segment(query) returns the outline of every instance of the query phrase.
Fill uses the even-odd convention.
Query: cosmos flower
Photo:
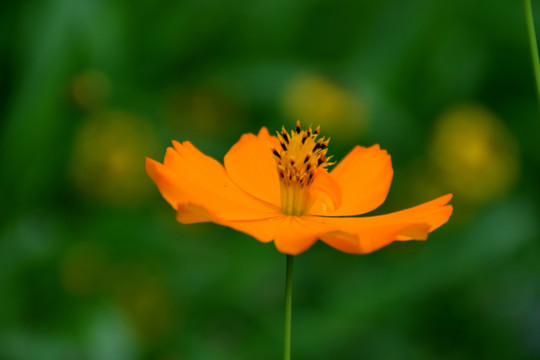
[[[320,128],[303,130],[298,122],[295,129],[289,132],[284,129],[272,137],[264,127],[256,134],[244,134],[225,156],[224,165],[200,152],[188,141],[181,143],[173,141],[173,146],[167,149],[163,164],[146,157],[146,172],[156,184],[164,198],[177,212],[177,220],[182,223],[214,222],[248,234],[262,242],[273,242],[280,252],[291,255],[302,253],[319,240],[341,251],[358,254],[371,252],[396,241],[425,240],[430,232],[447,222],[452,212],[452,206],[447,204],[453,195],[448,194],[417,206],[385,215],[361,216],[379,207],[386,200],[393,174],[390,156],[377,145],[367,147],[357,146],[329,172],[327,168],[333,164],[327,154],[329,141],[318,137]]]

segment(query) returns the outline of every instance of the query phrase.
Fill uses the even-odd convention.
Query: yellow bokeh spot
[[[328,79],[318,75],[304,75],[292,79],[286,88],[283,97],[283,109],[287,117],[295,121],[299,119],[306,123],[310,123],[315,125],[321,125],[327,134],[348,137],[353,135],[357,136],[359,132],[363,130],[367,117],[367,113],[364,103],[358,98]]]
[[[482,203],[493,199],[506,193],[516,181],[519,173],[519,160],[517,144],[500,119],[489,110],[479,105],[463,105],[454,108],[443,114],[437,122],[432,139],[431,150],[432,158],[441,176],[442,180],[457,197],[475,203]]]
[[[128,206],[137,204],[147,198],[152,189],[144,170],[144,156],[151,156],[155,153],[157,146],[157,140],[150,124],[141,119],[122,112],[109,112],[92,117],[85,122],[76,138],[71,167],[72,178],[76,187],[84,194],[95,200],[112,205]]]

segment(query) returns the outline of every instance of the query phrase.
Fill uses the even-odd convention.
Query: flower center
[[[306,214],[313,204],[313,200],[309,193],[317,172],[331,164],[326,156],[329,139],[317,138],[320,128],[302,130],[298,120],[295,129],[288,133],[283,127],[281,133],[277,134],[280,144],[280,149],[272,148],[272,150],[276,163],[280,181],[281,205],[283,214],[298,216]]]

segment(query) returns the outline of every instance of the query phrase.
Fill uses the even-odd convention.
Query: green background
[[[207,0],[167,1],[46,0],[42,1],[4,1],[0,7],[0,358],[4,360],[279,359],[281,355],[285,255],[243,234],[213,224],[181,225],[144,172],[144,156],[161,160],[172,139],[192,141],[200,150],[220,160],[243,133],[292,127],[298,118],[306,125],[321,125],[321,133],[332,138],[329,152],[339,161],[353,146],[379,144],[391,154],[396,175],[387,201],[376,213],[395,211],[453,192],[454,214],[447,225],[431,234],[429,241],[396,243],[369,255],[347,255],[320,243],[296,258],[293,303],[293,359],[540,359],[540,215],[539,204],[540,126],[522,1],[499,0],[403,1],[252,0],[218,1]],[[540,21],[540,3],[533,1],[536,17]]]

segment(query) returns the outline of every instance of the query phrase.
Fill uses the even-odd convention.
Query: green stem
[[[531,52],[536,84],[538,100],[539,107],[540,105],[540,63],[537,44],[536,37],[534,22],[532,13],[531,0],[524,0],[525,12],[529,35],[529,39]]]
[[[292,255],[287,255],[286,264],[286,275],[285,298],[285,307],[284,330],[284,351],[283,360],[290,360],[291,340],[291,323],[292,301],[292,282],[293,278],[294,256]]]

